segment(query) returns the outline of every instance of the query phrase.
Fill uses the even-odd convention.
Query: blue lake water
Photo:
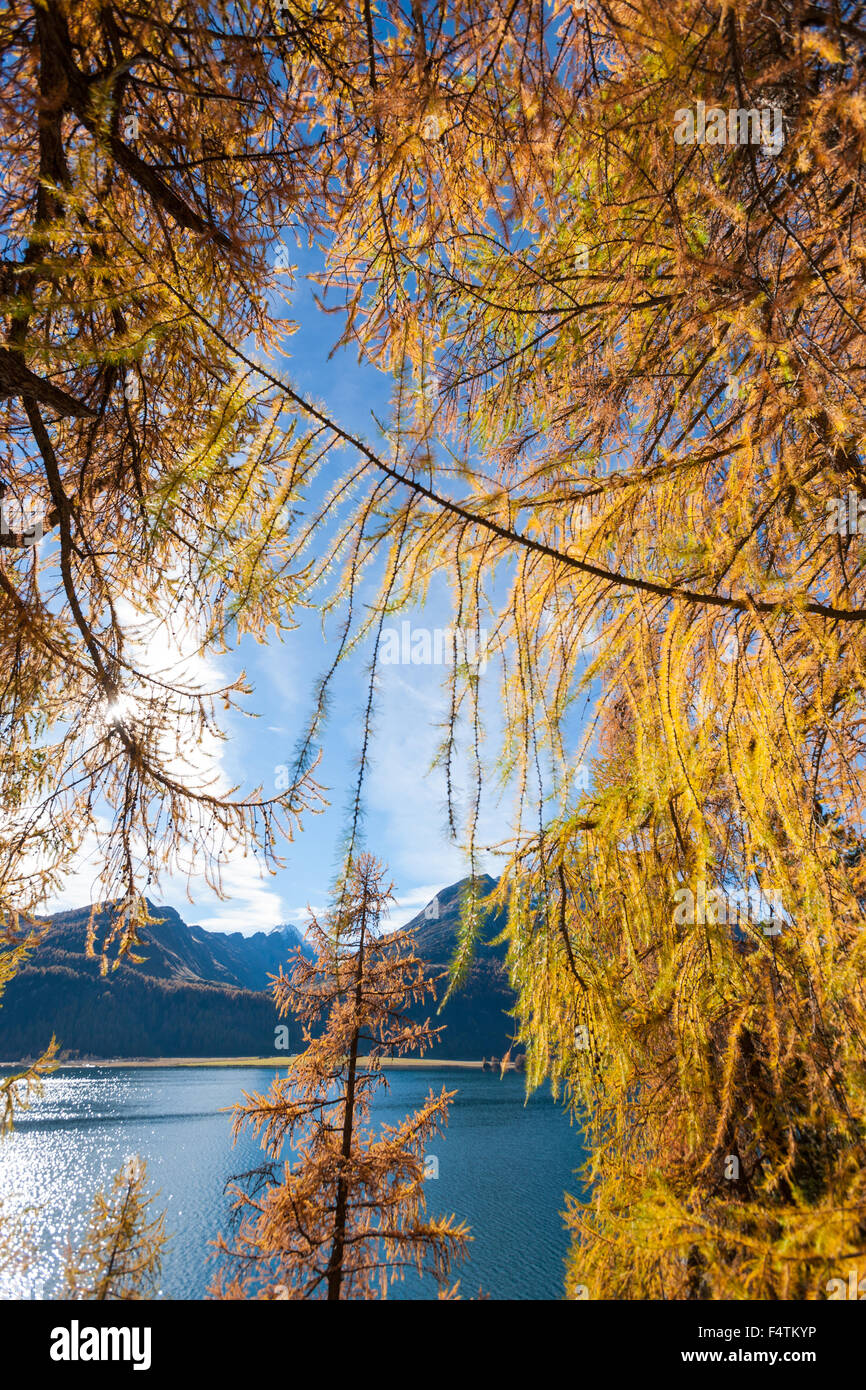
[[[207,1246],[219,1229],[227,1230],[226,1178],[260,1164],[263,1156],[255,1140],[246,1135],[233,1148],[226,1109],[245,1091],[267,1091],[275,1070],[255,1067],[178,1068],[61,1070],[47,1081],[43,1098],[19,1116],[14,1134],[0,1143],[0,1194],[11,1206],[36,1205],[41,1259],[24,1287],[0,1280],[0,1297],[50,1297],[57,1282],[62,1244],[79,1233],[94,1190],[107,1184],[124,1159],[135,1152],[147,1160],[151,1191],[160,1193],[153,1207],[166,1209],[170,1241],[163,1262],[162,1294],[173,1299],[203,1298],[213,1269]],[[579,1136],[560,1106],[542,1091],[526,1100],[522,1077],[457,1069],[425,1068],[411,1071],[387,1070],[389,1090],[380,1089],[373,1100],[373,1121],[395,1124],[422,1103],[429,1090],[456,1089],[447,1129],[428,1149],[438,1158],[439,1178],[426,1184],[428,1212],[454,1215],[470,1224],[474,1238],[469,1259],[456,1272],[464,1298],[483,1294],[492,1299],[554,1299],[562,1297],[563,1265],[568,1243],[561,1216],[564,1193],[580,1191],[574,1172],[582,1158]],[[435,1298],[435,1285],[430,1280],[392,1285],[391,1298]]]

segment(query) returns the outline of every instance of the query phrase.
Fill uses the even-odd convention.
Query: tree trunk
[[[341,1296],[348,1196],[348,1188],[343,1169],[351,1154],[354,1122],[354,1110],[357,1061],[360,1028],[357,1024],[353,1031],[349,1058],[341,1151],[341,1171],[338,1179],[335,1209],[334,1234],[328,1269],[327,1284],[327,1301],[339,1300]],[[355,993],[356,1019],[360,1018],[362,1000],[366,914],[365,908],[361,926]]]

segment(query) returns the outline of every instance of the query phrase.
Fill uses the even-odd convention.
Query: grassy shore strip
[[[216,1067],[282,1066],[293,1060],[290,1055],[274,1056],[261,1057],[191,1058],[108,1059],[89,1061],[65,1061],[60,1064],[63,1069],[121,1068]],[[439,1068],[482,1069],[483,1064],[481,1060],[395,1058],[382,1060],[382,1067],[398,1069]],[[359,1058],[362,1063],[367,1059]],[[508,1070],[513,1066],[509,1062]]]

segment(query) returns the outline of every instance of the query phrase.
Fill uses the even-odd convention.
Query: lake
[[[153,1209],[165,1207],[170,1241],[164,1256],[162,1295],[174,1299],[202,1299],[213,1270],[207,1247],[219,1228],[227,1229],[226,1179],[263,1161],[257,1142],[246,1135],[233,1149],[227,1108],[245,1091],[267,1091],[275,1070],[269,1067],[166,1068],[62,1069],[47,1080],[43,1097],[19,1116],[14,1134],[0,1144],[0,1195],[14,1205],[34,1204],[39,1208],[40,1264],[24,1288],[0,1281],[1,1297],[50,1297],[58,1279],[59,1251],[68,1235],[77,1236],[93,1194],[133,1152],[147,1160],[151,1191],[160,1193]],[[464,1298],[483,1294],[494,1299],[554,1299],[562,1297],[563,1265],[568,1243],[561,1217],[564,1193],[580,1190],[574,1171],[583,1160],[579,1135],[548,1091],[525,1098],[523,1078],[511,1071],[503,1077],[480,1071],[426,1067],[411,1071],[387,1070],[390,1089],[373,1097],[373,1121],[396,1124],[433,1090],[456,1089],[447,1130],[427,1150],[438,1158],[439,1178],[427,1182],[427,1203],[430,1214],[456,1214],[473,1232],[470,1259],[456,1271]],[[390,1298],[435,1298],[435,1283],[415,1280],[391,1286]]]

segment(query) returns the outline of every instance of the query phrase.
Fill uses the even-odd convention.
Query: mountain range
[[[279,1019],[268,991],[269,979],[305,939],[293,926],[284,925],[268,931],[224,933],[185,923],[175,908],[148,903],[155,921],[142,932],[141,964],[124,960],[102,976],[99,960],[87,958],[85,946],[90,906],[47,917],[44,936],[30,960],[9,983],[0,1008],[0,1062],[37,1056],[53,1034],[66,1057],[83,1059],[221,1056],[265,1056],[274,1053],[276,1025],[288,1025],[288,1051],[301,1045],[300,1029],[293,1019]],[[511,1033],[513,997],[504,968],[504,947],[488,944],[504,923],[491,915],[464,986],[436,1017],[436,1005],[444,992],[445,980],[438,980],[436,997],[412,1013],[445,1028],[431,1056],[474,1059],[505,1053]],[[416,929],[416,951],[436,978],[448,966],[455,949],[464,880],[445,889],[403,930]],[[97,942],[107,926],[107,913],[96,916]],[[484,875],[479,885],[487,893],[495,881]]]

